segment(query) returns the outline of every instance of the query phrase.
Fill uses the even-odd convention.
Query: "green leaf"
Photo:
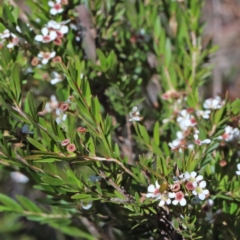
[[[7,207],[13,211],[19,212],[23,212],[23,210],[21,206],[15,201],[13,200],[9,197],[5,195],[0,193],[0,201],[3,205]]]
[[[33,212],[41,213],[42,211],[39,207],[35,206],[37,205],[31,201],[27,198],[23,196],[16,196],[17,199],[26,210]]]
[[[38,117],[36,104],[35,102],[35,98],[32,93],[33,92],[28,92],[26,99],[26,103],[25,106],[26,106],[28,111],[33,119],[36,119],[37,115]]]
[[[17,103],[19,102],[21,94],[21,90],[20,75],[20,69],[19,65],[15,64],[14,65],[12,71],[12,81],[14,82],[15,88],[15,92]]]
[[[44,152],[47,152],[47,149],[41,144],[36,140],[30,137],[27,137],[27,140],[34,146],[38,149]]]
[[[89,199],[91,196],[88,194],[80,193],[82,194],[76,194],[71,197],[73,199]]]
[[[160,141],[159,126],[159,122],[156,122],[154,126],[153,135],[154,133],[154,140],[157,146],[159,145]]]
[[[62,180],[61,179],[48,176],[44,176],[41,178],[43,182],[48,184],[50,185],[57,186],[61,186],[65,183],[62,182],[64,181]]]

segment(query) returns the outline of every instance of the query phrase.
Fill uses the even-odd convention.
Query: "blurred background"
[[[215,67],[213,71],[211,86],[211,92],[207,93],[208,96],[215,95],[221,93],[225,95],[225,92],[228,91],[230,99],[234,99],[240,96],[240,26],[240,0],[207,0],[204,5],[203,12],[203,18],[202,18],[206,25],[205,30],[205,40],[208,41],[212,39],[214,44],[218,45],[219,47],[218,51],[213,55],[211,60]]]

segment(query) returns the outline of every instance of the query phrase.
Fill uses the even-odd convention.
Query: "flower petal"
[[[206,196],[202,193],[201,193],[199,194],[198,195],[198,196],[200,200],[204,200]]]
[[[50,52],[50,58],[51,58],[55,57],[56,53],[54,50],[51,54]]]
[[[191,172],[190,176],[191,174],[191,177],[195,178],[197,175],[198,174],[194,171],[192,172]]]
[[[52,15],[56,15],[58,13],[56,9],[52,8],[50,11],[51,16]]]
[[[41,29],[41,31],[43,35],[44,36],[48,35],[48,28],[45,27]]]
[[[159,181],[155,181],[155,185],[158,190],[160,187],[159,183],[157,182]]]
[[[152,183],[151,185],[149,185],[147,190],[149,190],[147,191],[153,193],[155,191],[155,187]]]
[[[34,39],[37,41],[38,41],[42,42],[43,40],[43,36],[41,35],[36,35]]]
[[[175,198],[175,196],[176,194],[172,192],[169,192],[168,194],[169,198]]]
[[[202,180],[204,178],[202,177],[204,176],[200,175],[196,177],[196,180],[197,182]]]
[[[43,63],[44,65],[48,63],[48,59],[43,59],[42,61],[42,65]]]
[[[173,200],[172,203],[173,205],[177,205],[178,203],[178,201],[177,200]]]
[[[185,206],[186,204],[186,199],[184,198],[180,200],[180,204],[181,206]]]
[[[57,36],[57,33],[55,31],[51,31],[49,35],[51,39],[51,40],[55,40]]]
[[[63,26],[60,28],[60,32],[63,34],[66,34],[68,31],[68,26]]]
[[[162,200],[159,202],[159,206],[164,206],[165,202],[166,201]]]
[[[209,190],[205,189],[204,191],[203,189],[203,194],[208,195],[209,194]]]
[[[52,1],[49,1],[48,4],[51,8],[52,7],[56,4]]]
[[[196,190],[193,190],[192,193],[193,195],[197,195],[197,194]]]
[[[201,188],[205,188],[206,186],[206,181],[201,181],[199,184],[200,189]]]

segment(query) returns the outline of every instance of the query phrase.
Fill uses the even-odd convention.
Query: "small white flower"
[[[2,32],[4,33],[0,33],[0,39],[10,38],[9,37],[11,36],[11,32],[7,29]]]
[[[52,15],[55,15],[59,13],[62,13],[64,9],[62,7],[61,0],[55,0],[55,2],[51,1],[48,2],[48,5],[51,7],[50,12]]]
[[[204,200],[209,193],[210,192],[206,189],[204,189],[206,186],[206,181],[202,181],[198,184],[200,185],[196,187],[192,192],[194,195],[198,196],[199,199]]]
[[[51,52],[40,52],[38,55],[38,57],[42,59],[42,64],[47,64],[50,59],[54,57],[55,57],[56,53],[55,51]]]
[[[210,117],[211,111],[209,110],[200,110],[196,111],[197,116],[200,117],[204,118],[205,119],[209,119]]]
[[[199,175],[197,177],[197,173],[193,171],[194,172],[188,173],[190,172],[186,172],[184,175],[184,178],[189,182],[191,182],[194,187],[197,187],[197,183],[203,179],[203,176]]]
[[[57,37],[62,38],[64,34],[68,33],[69,28],[64,24],[66,24],[70,21],[72,20],[69,20],[62,22],[59,23],[55,21],[51,20],[47,23],[46,27],[50,30],[48,31],[52,31],[56,32],[57,36]]]
[[[174,198],[175,196],[175,194],[170,192],[169,193],[165,193],[161,194],[159,200],[160,198],[159,206],[165,206],[163,205],[168,204],[168,206],[171,202],[171,199],[169,198]]]
[[[91,208],[93,204],[93,202],[91,201],[87,202],[83,201],[81,201],[81,205],[84,210],[87,210]]]
[[[179,152],[182,152],[182,148],[186,147],[185,146],[185,143],[184,136],[183,132],[179,131],[178,130],[176,134],[177,138],[177,139],[174,140],[168,144],[171,148],[173,150],[179,150]]]
[[[160,189],[160,184],[159,186],[158,181],[156,181],[155,184],[155,186],[152,184],[148,186],[148,193],[146,195],[147,198],[154,198],[159,199],[161,196],[159,189]]]
[[[218,96],[214,98],[210,98],[206,100],[205,101],[203,105],[203,106],[205,109],[214,110],[219,109],[223,106],[225,102],[221,100],[222,99]]]
[[[23,174],[19,172],[11,172],[10,175],[12,179],[13,180],[18,183],[23,183],[23,184],[28,182],[29,180],[29,178]]]
[[[235,174],[240,175],[240,163],[236,165],[238,166],[237,167],[238,171],[235,172],[237,173]]]
[[[192,115],[190,114],[189,113],[186,109],[183,109],[179,114],[179,116],[177,118],[177,122],[178,122],[181,129],[183,130],[187,130],[188,128],[188,127],[196,125],[196,121]]]
[[[140,111],[139,113],[138,108],[139,107],[135,106],[131,109],[133,110],[129,113],[130,118],[129,119],[130,123],[132,121],[141,121],[142,119],[141,115],[140,117]]]
[[[53,78],[50,80],[50,82],[52,85],[56,85],[55,84],[63,81],[63,76],[60,74],[54,71],[55,72],[51,72],[53,73],[51,74]]]
[[[58,106],[59,102],[58,102],[56,97],[55,95],[51,95],[50,100],[50,101],[45,104],[45,108],[44,111],[48,112],[52,112],[52,110],[55,110]]]
[[[200,140],[198,138],[198,134],[194,134],[195,143],[198,145],[209,144],[211,143],[211,140],[210,139]]]
[[[36,35],[34,39],[37,41],[41,42],[46,43],[50,42],[56,39],[57,35],[58,34],[54,31],[49,31],[48,28],[45,27],[41,29],[42,35]]]
[[[11,33],[11,37],[12,37],[11,41],[10,41],[8,45],[7,43],[7,48],[13,48],[13,47],[18,45],[19,43],[19,39],[16,35]]]
[[[67,116],[67,114],[64,114],[63,111],[61,111],[58,107],[56,110],[56,115],[58,115],[58,117],[56,119],[57,124],[60,124],[61,122],[66,120]]]
[[[175,200],[172,201],[173,206],[174,205],[177,205],[178,203],[182,206],[185,206],[187,202],[185,198],[184,199],[184,195],[182,191],[178,191],[180,192],[172,193],[172,197],[174,194]]]

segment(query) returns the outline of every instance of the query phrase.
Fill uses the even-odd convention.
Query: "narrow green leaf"
[[[22,207],[15,201],[9,197],[5,195],[0,193],[0,202],[5,206],[11,209],[12,211],[21,212],[23,211]]]
[[[30,137],[27,137],[27,140],[34,146],[38,149],[44,152],[44,151],[47,152],[47,149],[41,144],[36,140]]]
[[[32,212],[40,213],[43,211],[38,207],[36,207],[38,206],[27,198],[23,196],[16,196],[17,199],[25,209]]]

